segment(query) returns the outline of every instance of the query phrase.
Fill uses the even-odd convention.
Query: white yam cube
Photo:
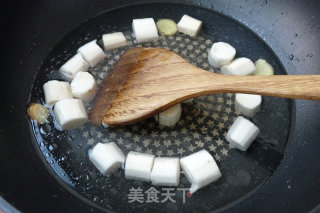
[[[243,57],[241,58],[236,59],[229,64],[225,65],[221,68],[222,74],[231,75],[248,75],[252,74],[255,70],[255,66],[253,62],[250,59]]]
[[[183,15],[183,16],[177,25],[178,29],[178,31],[193,37],[197,35],[199,32],[202,26],[202,21],[199,20],[194,18],[187,15]]]
[[[70,59],[61,67],[59,71],[62,77],[67,80],[70,81],[74,78],[75,74],[82,71],[83,72],[87,71],[90,66],[83,58],[80,53],[78,53],[75,55]]]
[[[127,41],[126,38],[122,32],[113,32],[115,33],[104,34],[102,37],[103,42],[105,51],[106,50],[109,50],[125,46],[127,45]]]
[[[245,115],[249,117],[254,117],[256,113],[260,111],[260,110],[262,99],[261,95],[246,94],[238,93],[235,96],[235,108],[240,112]]]
[[[254,124],[250,121],[241,116],[239,116],[235,121],[229,130],[226,137],[227,141],[235,147],[245,152],[248,148],[256,138],[260,132],[259,128]]]
[[[205,150],[202,150],[185,157],[184,156],[181,160],[180,158],[180,163],[185,175],[190,183],[192,184],[190,190],[191,194],[195,192],[201,188],[211,183],[221,177],[221,173],[215,161],[211,155],[210,154],[210,153]]]
[[[63,99],[65,100],[61,100],[55,104],[54,111],[55,118],[59,126],[58,128],[61,130],[68,130],[82,126],[82,125],[88,121],[88,117],[84,106],[81,100],[77,99]]]
[[[125,158],[122,152],[118,146],[113,142],[109,143],[99,143],[95,145],[93,149],[89,150],[88,155],[89,153],[89,158],[90,160],[94,165],[103,175],[107,175],[110,174],[116,170],[124,163],[125,159]]]
[[[102,49],[97,45],[96,40],[94,40],[84,45],[77,50],[77,52],[81,54],[84,59],[89,63],[91,67],[95,66],[98,63],[103,60],[106,56]]]
[[[86,103],[89,103],[95,96],[97,91],[97,87],[95,79],[93,77],[90,73],[86,72],[78,72],[72,81],[70,85],[73,96],[80,99]]]
[[[180,171],[180,163],[178,158],[162,157],[159,157],[155,158],[153,167],[150,176],[151,181],[153,185],[175,186],[179,185]]]
[[[150,180],[150,175],[151,171],[154,161],[155,156],[150,154],[142,153],[131,151],[130,151],[127,156],[125,164],[125,176],[127,179],[131,179],[145,181],[149,182]]]
[[[168,109],[164,111],[159,114],[154,116],[154,119],[161,125],[170,127],[175,125],[179,120],[181,116],[182,111],[181,104],[179,103]]]
[[[132,28],[133,28],[133,32],[135,36],[138,43],[145,42],[153,40],[157,40],[159,38],[158,33],[158,31],[155,22],[153,18],[144,18],[142,19],[133,19]]]
[[[227,64],[232,61],[235,56],[236,52],[235,48],[233,47],[229,44],[224,42],[216,42],[218,43],[214,43],[209,51],[208,58],[209,63],[215,67],[213,68],[219,68]]]
[[[53,105],[60,100],[73,98],[72,97],[72,94],[70,86],[68,82],[59,81],[55,80],[51,80],[44,84],[43,87],[45,99],[46,104],[51,105]]]

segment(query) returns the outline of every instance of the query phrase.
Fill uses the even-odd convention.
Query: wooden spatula
[[[125,52],[115,66],[103,83],[101,89],[99,90],[89,117],[93,124],[101,125],[102,123],[111,126],[119,126],[131,124],[163,111],[180,102],[193,97],[209,94],[222,93],[242,93],[257,94],[268,96],[299,99],[320,100],[320,75],[285,75],[263,76],[236,76],[216,74],[198,68],[189,63],[178,55],[165,49],[155,48],[132,48]]]

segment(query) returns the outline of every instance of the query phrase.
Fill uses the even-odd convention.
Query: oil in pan
[[[194,98],[192,103],[183,104],[183,111],[180,121],[173,127],[167,127],[159,126],[152,117],[136,124],[119,128],[107,128],[99,127],[88,124],[80,128],[68,131],[56,131],[52,117],[50,123],[39,125],[32,121],[33,130],[37,144],[50,169],[67,185],[67,189],[89,203],[103,210],[112,210],[118,212],[164,211],[189,212],[209,211],[222,208],[242,199],[250,194],[268,179],[281,161],[289,133],[292,101],[278,98],[264,97],[261,111],[253,118],[253,122],[260,128],[261,133],[246,153],[235,149],[225,140],[226,133],[233,122],[240,114],[234,108],[234,94],[218,94]],[[223,21],[226,29],[232,29],[243,37],[250,38],[255,50],[260,50],[260,55],[252,55],[247,43],[236,38],[232,40],[227,30],[205,29],[196,37],[192,37],[179,33],[173,36],[160,36],[159,40],[140,44],[134,43],[130,27],[132,10],[142,10],[133,6],[117,10],[128,10],[128,25],[107,25],[101,24],[110,16],[110,12],[101,15],[81,25],[64,38],[52,51],[42,65],[35,79],[31,95],[31,101],[43,101],[42,85],[49,80],[61,79],[58,70],[63,63],[74,54],[76,49],[87,42],[100,37],[105,32],[120,31],[124,32],[131,45],[106,52],[107,56],[105,60],[89,70],[96,80],[99,86],[122,54],[130,47],[159,47],[168,49],[176,53],[198,67],[210,71],[214,71],[208,62],[207,55],[212,43],[218,41],[232,41],[236,47],[238,57],[245,56],[253,59],[264,58],[273,64],[277,74],[286,74],[277,58],[265,43],[243,26],[224,16],[211,12],[210,15]],[[87,151],[98,142],[115,142],[126,155],[130,151],[135,151],[153,154],[157,156],[183,157],[203,149],[209,150],[221,168],[222,177],[217,181],[200,190],[190,197],[186,190],[190,185],[185,177],[181,175],[179,186],[173,188],[153,186],[149,183],[137,181],[126,180],[122,169],[106,177],[102,176],[89,160]],[[131,189],[140,189],[144,198],[143,202],[129,202],[129,195]],[[159,192],[159,202],[146,202],[146,192],[152,187]],[[165,200],[164,192],[169,193],[171,199]],[[202,9],[196,8],[203,12],[210,12]],[[171,12],[173,18],[178,15]]]

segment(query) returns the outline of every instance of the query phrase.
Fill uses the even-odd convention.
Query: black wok
[[[35,1],[31,2],[10,2],[3,13],[2,24],[4,31],[2,35],[5,68],[2,71],[1,96],[2,100],[1,109],[2,113],[0,134],[1,138],[0,159],[0,195],[18,209],[24,212],[54,212],[61,211],[66,212],[75,211],[86,212],[91,211],[98,212],[102,210],[87,202],[56,176],[43,156],[32,131],[32,127],[26,115],[26,108],[36,73],[48,64],[47,56],[59,52],[61,48],[70,48],[63,42],[59,42],[73,29],[71,33],[79,33],[80,28],[76,28],[89,19],[117,7],[133,3],[124,1],[61,1],[47,2]],[[178,2],[192,5],[195,7],[172,4],[152,4],[137,6],[132,6],[133,10],[139,11],[139,17],[144,15],[158,17],[164,10],[173,16],[176,9],[180,7],[191,13],[194,7],[194,13],[199,19],[208,20],[209,11],[199,13],[199,6],[227,15],[239,21],[235,21],[236,26],[242,24],[263,39],[266,45],[270,47],[279,61],[279,69],[283,69],[289,74],[319,74],[319,55],[320,11],[319,4],[315,1],[292,1],[288,2],[266,1],[257,2],[251,1],[227,1],[223,2],[191,1]],[[320,146],[319,140],[320,132],[320,102],[298,100],[293,102],[289,101],[290,111],[290,130],[285,150],[279,161],[280,165],[276,165],[270,178],[252,191],[248,192],[235,202],[230,202],[219,210],[227,212],[258,212],[309,212],[320,204],[320,160],[319,156]],[[112,13],[117,14],[117,19],[107,21],[113,24],[126,22],[127,18],[132,16],[128,9],[120,9]],[[178,205],[173,207],[164,206],[164,210],[175,211],[183,208]],[[216,209],[202,207],[188,210],[210,211]],[[206,194],[207,199],[216,199],[209,194]],[[211,32],[210,29],[203,28],[205,32]],[[248,47],[251,52],[256,49]]]

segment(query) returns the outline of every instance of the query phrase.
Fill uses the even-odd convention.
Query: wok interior
[[[88,124],[81,128],[66,132],[59,132],[54,127],[53,122],[43,125],[32,124],[38,145],[50,168],[75,192],[92,204],[104,209],[111,209],[117,211],[138,211],[154,209],[186,211],[192,209],[205,211],[218,209],[240,200],[256,189],[270,177],[281,161],[290,129],[290,122],[292,101],[278,98],[263,97],[262,110],[253,120],[261,130],[261,134],[247,152],[238,151],[229,146],[224,136],[238,114],[234,107],[234,94],[220,94],[195,98],[193,104],[183,104],[183,114],[179,124],[172,128],[161,127],[151,118],[137,124],[121,128],[109,128],[95,127]],[[152,17],[156,20],[160,18],[171,18],[177,22],[184,13],[196,17],[204,22],[203,30],[198,37],[192,38],[182,34],[178,34],[172,37],[161,37],[158,41],[139,44],[133,43],[129,46],[106,52],[108,58],[90,70],[99,85],[121,55],[127,48],[136,46],[168,48],[199,67],[211,71],[212,67],[207,63],[207,52],[213,42],[222,41],[232,44],[237,49],[237,57],[245,56],[253,60],[263,58],[273,65],[277,74],[286,74],[277,57],[263,41],[245,27],[231,19],[216,13],[204,9],[173,4],[169,6],[165,5],[160,6],[144,5],[126,7],[105,13],[86,22],[75,29],[58,43],[41,66],[34,83],[31,96],[32,101],[43,101],[42,85],[48,80],[61,79],[58,70],[67,59],[74,55],[78,47],[96,38],[100,39],[102,34],[114,31],[123,31],[129,40],[133,41],[131,30],[131,22],[133,18]],[[183,203],[181,191],[175,191],[175,197],[176,203],[169,202],[161,203],[128,203],[127,196],[131,187],[139,187],[146,191],[153,185],[138,181],[125,180],[123,171],[118,171],[108,177],[103,177],[89,161],[87,154],[88,149],[93,145],[99,142],[110,142],[115,141],[126,155],[130,150],[152,153],[158,156],[173,156],[182,157],[203,149],[210,151],[218,163],[222,173],[222,178],[201,190]],[[186,188],[191,186],[182,174],[179,186],[174,188]],[[154,187],[160,192],[163,187]],[[113,17],[119,17],[116,22]]]

